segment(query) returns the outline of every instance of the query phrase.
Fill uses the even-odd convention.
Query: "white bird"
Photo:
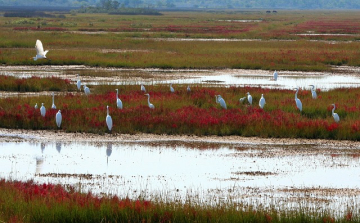
[[[40,108],[40,112],[41,116],[45,117],[46,112],[46,108],[44,107],[44,103],[42,103],[42,106]]]
[[[222,108],[227,109],[227,107],[225,101],[221,96],[222,95],[217,95],[217,100],[219,104],[220,104]]]
[[[55,109],[56,109],[56,105],[54,103],[54,92],[52,92],[52,107],[50,108]]]
[[[37,102],[34,107],[36,110],[38,107]]]
[[[297,96],[299,89],[297,88],[295,88],[296,91],[295,96],[295,100],[297,108],[301,111],[300,112],[302,111],[302,104],[300,100],[300,99],[297,98]]]
[[[37,40],[36,43],[35,48],[37,53],[35,57],[33,57],[34,61],[36,61],[38,59],[47,59],[46,54],[47,54],[49,50],[44,51],[44,49],[41,41],[39,40]]]
[[[148,96],[148,105],[150,109],[154,109],[156,107],[154,105],[150,103],[150,95],[148,94],[144,94]]]
[[[332,106],[334,106],[332,110],[332,115],[334,119],[335,122],[339,122],[340,120],[339,115],[336,113],[334,113],[335,109],[335,104],[332,104]]]
[[[77,74],[78,79],[79,78],[76,83],[78,90],[81,90],[81,82],[79,74]]]
[[[61,110],[59,110],[56,115],[56,124],[58,127],[59,128],[60,128],[62,120],[62,117]]]
[[[170,90],[173,94],[175,92],[174,87],[173,89],[172,84],[170,84]]]
[[[141,85],[141,91],[145,93],[146,91],[145,87],[143,86],[145,85]]]
[[[248,91],[247,93],[247,98],[250,105],[252,105],[252,97]]]
[[[247,97],[243,97],[239,99],[239,103],[240,101],[242,103],[246,98]]]
[[[311,91],[313,100],[314,99],[318,98],[317,97],[317,94],[315,88],[315,86],[313,85],[309,85],[312,86]]]
[[[90,90],[86,85],[85,83],[84,85],[84,91],[85,95],[89,95],[90,94]]]
[[[261,94],[261,99],[260,97],[259,104],[260,108],[262,108],[263,110],[265,103],[266,105],[265,97],[264,99],[263,94]]]
[[[275,69],[275,72],[273,74],[273,80],[276,81],[277,81],[278,75],[278,73]]]
[[[107,106],[107,110],[106,123],[109,131],[111,131],[113,124],[111,116],[109,114],[109,106]]]
[[[188,84],[187,88],[187,92],[190,92],[191,90]]]
[[[119,99],[118,94],[118,89],[114,89],[116,90],[116,100],[117,108],[122,109],[123,107],[123,105],[121,99]]]

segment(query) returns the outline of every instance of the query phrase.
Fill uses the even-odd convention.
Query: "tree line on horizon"
[[[96,8],[106,7],[111,9],[124,8],[142,8],[165,9],[256,9],[260,8],[281,9],[360,9],[360,0],[254,0],[250,1],[238,0],[225,0],[221,1],[215,0],[26,0],[28,1],[20,0],[0,0],[0,5],[5,6],[51,6],[74,7],[80,7],[84,8],[91,7],[98,7]]]

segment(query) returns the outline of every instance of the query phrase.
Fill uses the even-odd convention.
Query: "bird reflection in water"
[[[40,145],[41,149],[41,155],[42,156],[38,155],[35,157],[36,161],[36,174],[42,173],[41,172],[44,161],[43,153],[45,149],[45,143],[41,143]]]
[[[112,151],[112,143],[110,142],[108,143],[107,144],[106,154],[107,156],[107,165],[108,163],[108,159],[111,155]]]
[[[60,154],[61,150],[61,142],[56,142],[56,149]]]

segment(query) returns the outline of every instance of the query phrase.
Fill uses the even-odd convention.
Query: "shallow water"
[[[229,200],[257,205],[270,206],[280,201],[282,206],[287,208],[296,207],[303,203],[326,209],[332,209],[336,211],[346,210],[346,205],[355,201],[360,203],[360,157],[358,152],[359,148],[346,149],[322,148],[310,145],[306,146],[296,145],[255,145],[248,144],[206,143],[156,142],[98,143],[30,142],[0,142],[0,177],[15,180],[33,180],[40,183],[48,182],[53,183],[68,184],[81,188],[84,192],[89,190],[97,194],[116,194],[122,197],[136,198],[141,197],[150,199],[155,197],[185,201],[187,199],[210,203]]]
[[[74,81],[77,80],[75,74],[81,73],[82,83],[89,85],[110,84],[108,85],[143,84],[147,85],[158,84],[196,84],[218,86],[244,86],[283,89],[291,89],[298,87],[305,89],[310,89],[310,85],[315,85],[316,88],[324,91],[337,88],[360,87],[360,70],[349,68],[345,68],[339,69],[340,72],[329,73],[321,72],[294,72],[286,71],[278,72],[279,74],[277,81],[272,81],[272,72],[261,70],[173,70],[151,69],[126,69],[90,68],[82,66],[49,66],[40,68],[32,67],[6,67],[0,71],[0,75],[9,75],[23,78],[27,78],[33,76],[46,77],[57,76],[55,77],[67,78]],[[98,74],[98,77],[86,76],[86,73]]]

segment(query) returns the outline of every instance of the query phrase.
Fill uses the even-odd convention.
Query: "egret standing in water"
[[[250,105],[252,105],[252,97],[248,91],[247,93],[247,98]]]
[[[170,92],[174,93],[175,91],[173,87],[172,88],[172,84],[170,84]]]
[[[111,116],[109,114],[109,106],[107,106],[107,110],[106,123],[109,131],[111,132],[113,124]]]
[[[295,96],[295,100],[297,108],[301,111],[300,112],[302,111],[302,104],[300,100],[300,99],[297,98],[297,96],[299,89],[297,88],[295,88],[296,91]]]
[[[219,104],[220,104],[222,108],[227,109],[227,107],[225,101],[221,96],[222,95],[217,95],[217,100]]]
[[[145,93],[146,91],[145,87],[143,86],[145,85],[141,85],[141,91]]]
[[[312,87],[311,90],[313,100],[314,99],[318,98],[317,97],[317,94],[315,88],[315,86],[313,85],[308,85]]]
[[[58,127],[59,128],[60,128],[62,120],[61,110],[59,110],[56,115],[56,124]]]
[[[84,85],[84,91],[85,95],[89,95],[90,94],[90,90],[86,85],[85,83]]]
[[[78,79],[76,83],[77,87],[78,90],[81,91],[81,82],[79,74],[77,74]]]
[[[151,103],[150,102],[150,95],[148,94],[144,94],[148,96],[148,105],[150,109],[154,109],[156,107]]]
[[[273,74],[273,80],[276,81],[277,81],[278,76],[278,72],[275,70]]]
[[[41,116],[45,117],[46,112],[46,108],[44,107],[44,103],[42,103],[42,106],[40,108],[40,112]]]
[[[333,108],[332,111],[332,115],[334,119],[335,122],[339,122],[340,120],[339,115],[336,113],[334,113],[336,106],[335,108],[335,104],[332,104]]]
[[[56,107],[54,103],[54,92],[52,92],[52,107],[50,108],[55,109],[56,109]]]
[[[122,109],[123,107],[122,101],[119,99],[118,94],[118,89],[114,89],[116,90],[116,100],[117,108]]]
[[[37,53],[35,57],[33,57],[34,61],[36,61],[38,59],[47,59],[46,54],[47,54],[49,50],[44,51],[44,49],[41,41],[39,40],[37,40],[36,43],[35,48]]]
[[[259,104],[260,108],[262,108],[263,110],[265,103],[266,105],[265,97],[264,99],[263,94],[261,94],[261,99],[260,97]]]

